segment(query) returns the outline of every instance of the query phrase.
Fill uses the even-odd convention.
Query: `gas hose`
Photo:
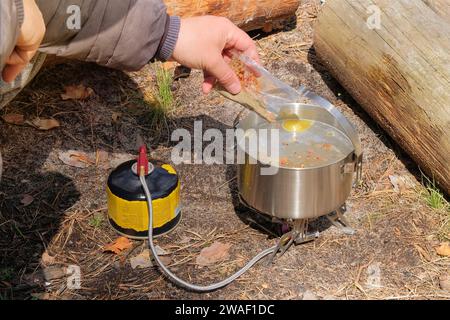
[[[168,269],[162,262],[158,256],[156,249],[153,242],[153,210],[151,193],[150,192],[145,179],[144,170],[140,170],[139,178],[145,194],[148,207],[149,222],[148,231],[148,240],[150,249],[157,264],[166,276],[175,284],[185,289],[197,292],[207,292],[216,290],[226,286],[235,280],[247,271],[261,259],[277,251],[279,246],[274,246],[263,251],[257,255],[251,260],[241,269],[226,279],[220,282],[205,286],[201,286],[189,283],[179,278]]]

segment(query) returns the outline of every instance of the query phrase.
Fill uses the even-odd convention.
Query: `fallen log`
[[[317,56],[327,67],[334,76],[358,102],[394,139],[418,164],[429,176],[434,177],[441,187],[450,195],[450,25],[446,22],[421,0],[328,0],[320,13],[315,26],[315,48]]]
[[[423,0],[429,7],[448,22],[450,22],[450,4],[449,0]]]
[[[288,19],[294,17],[299,6],[300,0],[287,0],[283,1],[271,0],[163,0],[168,8],[168,13],[172,15],[177,15],[183,17],[188,17],[204,15],[210,15],[223,16],[228,18],[234,23],[244,30],[247,31],[264,28],[268,32],[274,29],[282,28]]]

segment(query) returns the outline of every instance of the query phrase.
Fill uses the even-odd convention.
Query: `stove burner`
[[[270,216],[255,209],[250,206],[240,197],[240,202],[247,208],[261,216],[269,222],[279,224],[280,226],[280,230],[282,234],[277,243],[275,252],[269,257],[267,265],[270,265],[274,263],[275,258],[280,257],[293,245],[298,245],[313,241],[319,237],[320,231],[308,232],[308,225],[309,219],[289,220],[285,220]],[[346,211],[346,205],[344,204],[337,210],[325,216],[329,222],[343,233],[347,235],[354,235],[357,231],[351,227],[344,215]],[[254,220],[248,220],[251,222],[256,223]],[[264,231],[268,229],[263,227]]]

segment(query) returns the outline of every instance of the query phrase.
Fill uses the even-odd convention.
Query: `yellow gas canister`
[[[149,221],[147,204],[145,195],[137,173],[137,160],[131,160],[120,165],[112,171],[108,179],[107,186],[108,211],[109,221],[112,227],[121,234],[127,237],[135,239],[146,239],[148,234],[148,225]],[[175,228],[181,219],[180,198],[180,182],[177,174],[173,167],[167,164],[158,166],[148,163],[148,174],[144,177],[152,195],[153,215],[153,235],[160,235],[168,232]]]

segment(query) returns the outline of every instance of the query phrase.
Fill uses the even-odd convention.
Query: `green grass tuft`
[[[156,82],[154,87],[152,90],[144,92],[144,99],[148,101],[154,100],[150,103],[149,124],[156,129],[160,129],[162,125],[167,123],[167,118],[169,113],[174,110],[176,103],[172,90],[173,78],[172,72],[163,67],[163,63],[155,63],[154,67],[156,78],[155,77]]]
[[[450,205],[448,201],[445,197],[443,193],[438,187],[435,182],[434,177],[432,180],[422,172],[422,183],[425,188],[422,192],[422,195],[427,203],[429,207],[435,210],[439,215],[441,220],[441,224],[437,233],[438,238],[442,241],[446,241],[450,240]]]
[[[173,82],[173,77],[171,72],[165,68],[163,66],[160,62],[155,65],[156,81],[156,89],[154,94],[157,101],[161,108],[166,111],[170,111],[174,105],[174,99],[173,94],[171,89]]]
[[[166,126],[167,128],[167,120],[170,114],[177,106],[177,101],[174,96],[172,91],[173,77],[173,71],[165,68],[162,63],[158,62],[152,65],[155,75],[155,80],[153,86],[144,87],[138,93],[136,90],[129,92],[131,102],[143,108],[140,108],[134,112],[134,116],[143,117],[147,126],[156,133],[158,133]]]
[[[422,183],[425,187],[425,190],[423,191],[423,195],[428,205],[432,208],[437,210],[448,209],[449,205],[442,192],[438,187],[434,179],[430,179],[429,177],[422,173]]]

